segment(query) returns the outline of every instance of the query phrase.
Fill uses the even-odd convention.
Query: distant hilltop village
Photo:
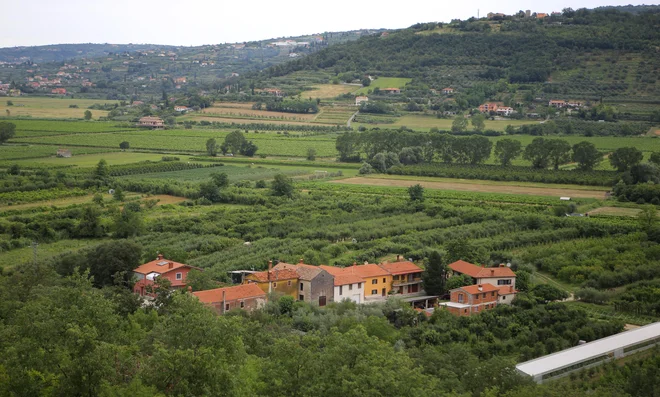
[[[509,17],[530,18],[534,18],[541,19],[545,18],[549,16],[557,16],[562,15],[562,13],[553,11],[551,14],[543,13],[532,12],[530,9],[525,11],[520,11],[516,14],[512,15],[507,15],[503,13],[496,13],[490,12],[486,15],[488,19],[501,19]]]

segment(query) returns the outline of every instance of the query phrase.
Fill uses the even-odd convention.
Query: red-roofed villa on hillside
[[[251,311],[262,307],[267,302],[267,296],[265,292],[254,283],[235,286],[194,292],[193,295],[197,297],[201,302],[210,306],[219,314],[223,314],[228,311],[234,309],[242,309],[247,311]]]
[[[263,291],[269,294],[274,293],[282,295],[288,295],[297,298],[299,276],[295,270],[286,268],[276,269],[272,269],[272,261],[269,261],[267,271],[256,272],[245,276],[244,280],[244,284],[254,283]]]
[[[479,266],[460,260],[448,265],[453,274],[466,274],[473,278],[474,284],[490,284],[497,287],[508,286],[512,286],[515,290],[515,283],[516,275],[510,268],[503,264],[500,264],[499,267],[489,268]]]
[[[147,290],[149,286],[152,286],[156,277],[163,277],[169,280],[171,284],[171,288],[176,289],[181,288],[186,286],[186,279],[187,275],[191,269],[201,270],[201,269],[184,264],[164,259],[163,255],[159,254],[156,260],[144,264],[133,270],[135,276],[138,280],[134,286],[133,291],[141,296],[150,295]]]
[[[444,307],[453,314],[460,316],[469,316],[475,313],[496,308],[498,300],[498,288],[490,284],[478,284],[457,288],[450,291],[450,302],[442,302],[439,305]]]

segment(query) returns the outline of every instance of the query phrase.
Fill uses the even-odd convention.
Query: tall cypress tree
[[[423,282],[426,293],[433,295],[442,295],[445,293],[446,271],[446,266],[441,255],[436,251],[432,251],[426,262],[426,268],[423,274]]]

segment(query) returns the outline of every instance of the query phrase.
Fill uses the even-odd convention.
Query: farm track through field
[[[418,183],[424,187],[430,189],[450,190],[459,191],[469,191],[485,193],[493,193],[516,194],[540,196],[555,196],[560,197],[564,196],[580,198],[588,198],[605,199],[605,192],[562,188],[544,188],[502,185],[486,185],[475,183],[463,183],[435,182],[408,180],[398,180],[358,177],[340,180],[332,181],[334,183],[380,186],[391,187],[408,187],[413,184]]]

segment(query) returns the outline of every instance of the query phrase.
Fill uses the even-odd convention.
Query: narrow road
[[[351,123],[356,116],[359,112],[359,110],[357,111],[348,119],[347,123],[347,127],[351,128]]]

